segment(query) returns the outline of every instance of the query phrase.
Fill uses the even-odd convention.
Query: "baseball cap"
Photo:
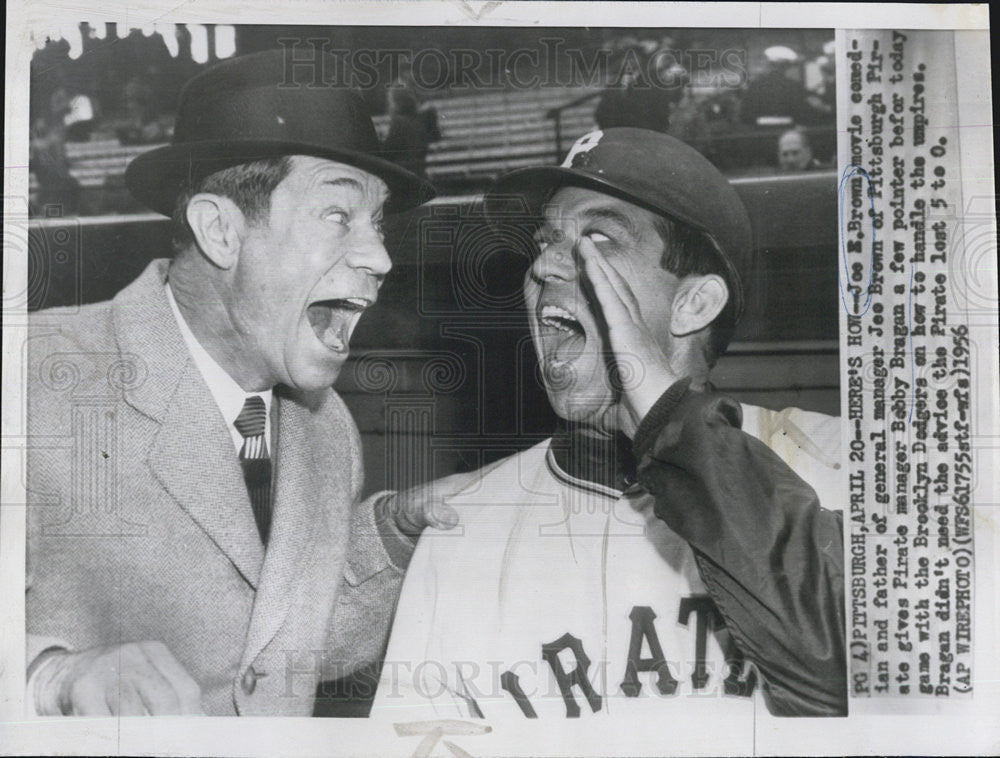
[[[509,220],[517,213],[538,214],[554,190],[564,186],[577,186],[617,197],[694,228],[709,236],[715,244],[729,284],[735,324],[745,307],[744,285],[750,272],[753,243],[749,216],[739,196],[719,170],[693,148],[670,136],[650,130],[623,127],[590,132],[576,141],[561,165],[526,168],[503,175],[484,197],[484,211],[491,222]]]

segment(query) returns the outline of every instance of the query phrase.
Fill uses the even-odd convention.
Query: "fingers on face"
[[[580,257],[583,261],[585,270],[610,326],[620,320],[637,321],[639,316],[637,300],[629,284],[615,268],[609,264],[598,251],[594,243],[589,238],[581,238],[577,246]]]
[[[619,320],[626,309],[620,297],[615,290],[607,272],[606,266],[590,240],[582,239],[577,247],[589,284],[601,308],[603,316],[609,325]]]

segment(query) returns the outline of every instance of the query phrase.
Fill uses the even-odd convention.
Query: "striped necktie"
[[[244,440],[239,456],[254,516],[262,542],[267,545],[271,519],[271,466],[265,434],[266,408],[263,399],[259,396],[249,396],[234,423]]]

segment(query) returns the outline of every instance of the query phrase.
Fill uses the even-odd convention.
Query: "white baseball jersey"
[[[559,467],[548,441],[475,472],[445,480],[448,494],[442,499],[458,511],[461,525],[452,531],[427,530],[420,540],[407,573],[372,714],[391,715],[394,721],[483,718],[493,727],[489,747],[477,739],[476,751],[503,751],[504,735],[526,719],[557,721],[635,716],[637,723],[668,723],[705,714],[751,716],[759,682],[756,670],[742,659],[699,573],[692,548],[652,512],[653,497],[638,489],[624,492],[572,477]],[[743,430],[763,441],[827,501],[838,494],[839,419],[796,410],[777,412],[745,405]]]

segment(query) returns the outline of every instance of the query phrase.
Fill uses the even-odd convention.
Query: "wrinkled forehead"
[[[363,169],[344,163],[311,156],[291,155],[291,169],[285,181],[297,191],[336,193],[347,201],[372,208],[381,207],[388,201],[390,193],[388,186],[382,179]]]
[[[658,216],[652,211],[615,196],[591,189],[572,186],[565,186],[556,189],[542,207],[542,220],[549,225],[563,225],[570,222],[588,219],[595,216],[618,216],[636,226],[644,222],[653,223]]]

